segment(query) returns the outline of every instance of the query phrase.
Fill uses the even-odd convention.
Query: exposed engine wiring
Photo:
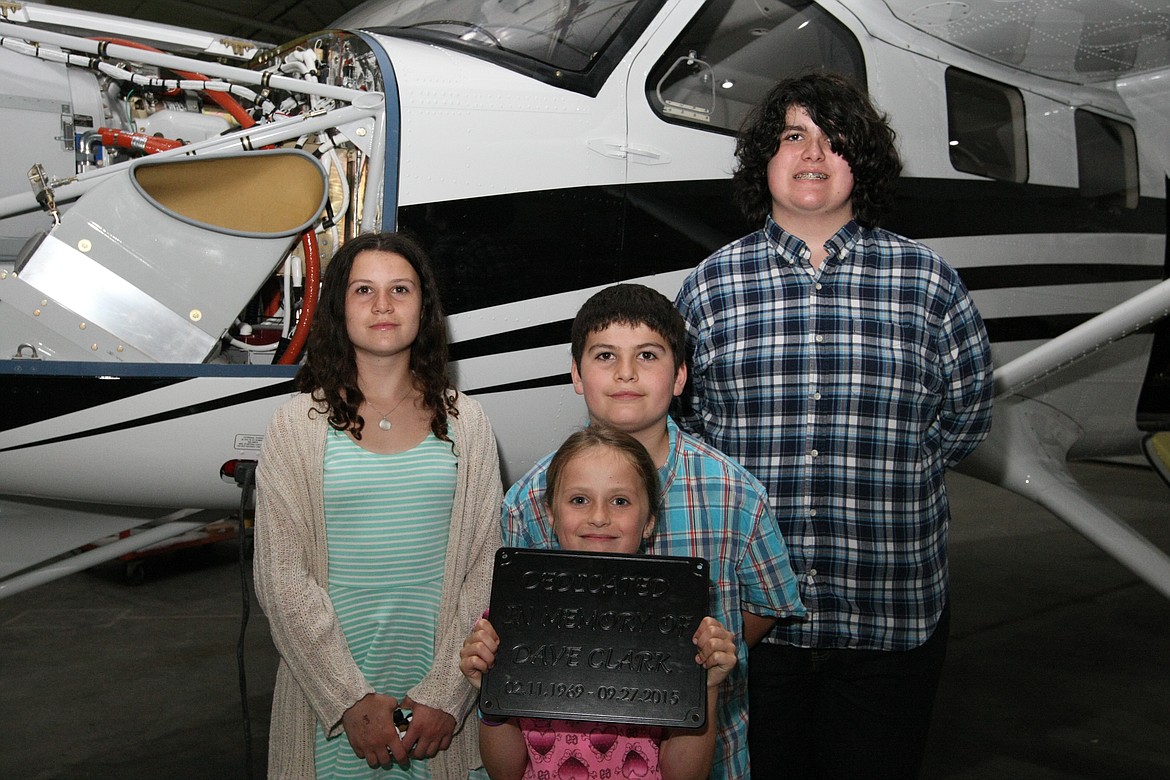
[[[0,34],[1,48],[57,65],[89,71],[96,76],[106,108],[105,116],[91,112],[104,125],[90,129],[89,122],[79,120],[73,141],[78,176],[123,163],[133,156],[174,150],[188,143],[202,143],[227,130],[218,130],[214,121],[199,121],[200,115],[214,116],[226,129],[233,120],[246,130],[296,117],[315,119],[317,114],[338,108],[338,97],[328,93],[304,92],[283,82],[294,80],[331,86],[339,55],[323,41],[293,49],[257,66],[256,82],[219,71],[220,64],[207,64],[207,74],[192,59],[185,62],[163,50],[138,41],[95,36],[73,43],[41,42]],[[381,211],[369,203],[354,200],[361,189],[354,180],[362,175],[365,148],[352,142],[341,124],[326,128],[307,121],[306,132],[295,145],[313,153],[326,171],[328,193],[324,218],[301,234],[304,267],[290,257],[267,302],[239,315],[238,323],[220,335],[221,348],[208,359],[226,362],[252,361],[252,355],[272,355],[272,363],[293,364],[302,356],[317,306],[323,251],[328,258],[361,223],[360,214],[370,208],[375,222]],[[277,343],[266,343],[272,336],[253,339],[241,334],[268,320],[265,329],[274,334],[271,324],[283,314],[283,322]],[[248,150],[273,148],[247,138],[241,144]],[[144,52],[141,61],[126,48]]]
[[[255,125],[256,121],[237,101],[221,92],[212,91],[203,93],[210,99],[226,111],[243,127],[247,128]],[[133,48],[162,53],[162,50],[134,41],[122,39],[101,37],[92,39],[98,41],[116,44]],[[206,81],[207,77],[191,71],[175,71],[177,75],[189,79]]]

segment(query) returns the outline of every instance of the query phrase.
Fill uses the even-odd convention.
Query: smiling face
[[[573,363],[571,374],[576,393],[584,395],[590,418],[637,437],[663,429],[672,398],[682,392],[686,378],[685,366],[675,367],[674,357],[661,334],[646,325],[634,326],[616,323],[587,335],[579,364]]]
[[[800,106],[788,108],[785,126],[781,133],[778,149],[767,165],[767,179],[772,201],[772,216],[775,221],[790,232],[799,232],[800,226],[810,219],[839,228],[853,218],[852,197],[854,179],[849,163],[833,151],[828,138]]]
[[[393,252],[366,250],[357,254],[351,269],[345,297],[346,327],[358,360],[385,358],[403,354],[409,357],[410,349],[418,335],[421,309],[421,290],[418,276],[413,267],[403,256]]]
[[[559,475],[549,507],[553,520],[553,529],[563,550],[615,553],[637,553],[654,528],[644,479],[624,453],[609,447],[593,446],[579,452],[565,463]]]

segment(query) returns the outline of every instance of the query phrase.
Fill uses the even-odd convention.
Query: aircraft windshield
[[[413,37],[424,37],[440,44],[457,43],[527,58],[556,69],[582,73],[598,60],[639,5],[659,5],[653,0],[508,0],[486,3],[481,0],[376,0],[360,7],[337,21],[336,26],[408,33]]]

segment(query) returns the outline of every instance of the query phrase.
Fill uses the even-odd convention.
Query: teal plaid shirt
[[[988,339],[981,319],[959,275],[929,248],[886,231],[847,224],[825,245],[830,255],[815,273],[805,244],[768,218],[765,227],[723,248],[701,263],[684,283],[675,301],[687,324],[692,373],[691,409],[681,419],[683,427],[737,459],[765,484],[798,575],[808,620],[781,622],[766,639],[802,647],[898,650],[916,647],[932,634],[947,598],[947,537],[949,516],[944,471],[971,452],[990,429],[993,386]]]
[[[762,485],[738,463],[680,430],[668,419],[669,455],[659,474],[663,490],[662,516],[647,551],[652,554],[706,558],[711,569],[710,611],[737,639],[738,664],[720,690],[718,743],[710,778],[744,779],[750,777],[747,738],[747,648],[744,642],[741,610],[763,615],[795,618],[804,614],[784,540],[780,534]],[[504,546],[553,549],[558,547],[544,501],[549,454],[506,492],[501,517]]]

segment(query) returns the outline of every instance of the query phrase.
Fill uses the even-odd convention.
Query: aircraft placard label
[[[260,451],[264,438],[263,434],[236,434],[234,442],[235,449],[240,450],[251,450]]]

